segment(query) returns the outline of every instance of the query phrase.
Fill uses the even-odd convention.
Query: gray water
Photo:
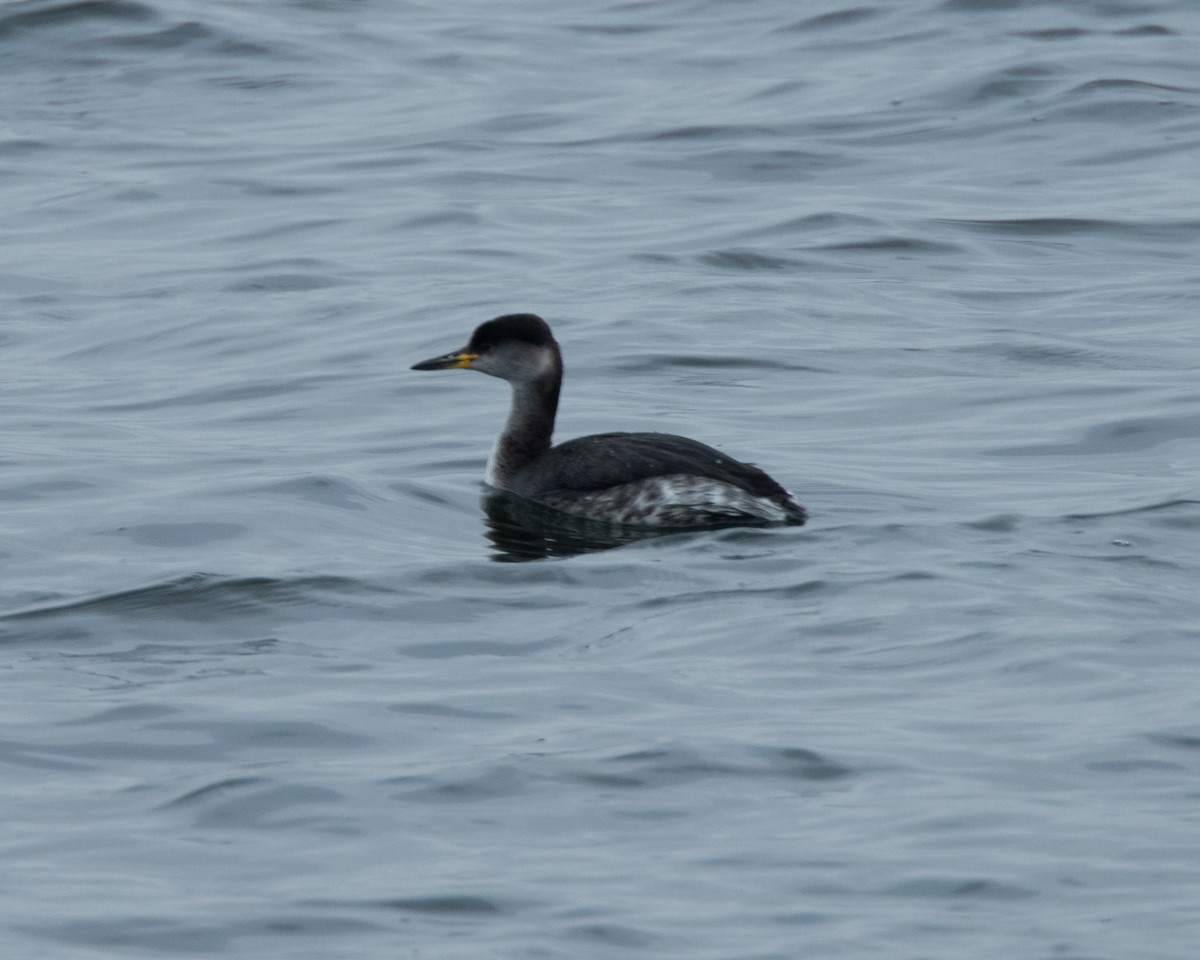
[[[1194,3],[1006,0],[561,2],[37,1],[0,4],[1,651],[0,952],[4,957],[533,958],[1194,960],[1200,947],[1200,274],[1200,7]],[[486,514],[482,469],[508,400],[503,383],[467,373],[412,374],[410,363],[460,346],[478,321],[520,309],[552,322],[568,362],[559,437],[620,428],[683,432],[764,466],[812,511],[807,527],[682,534],[616,545],[548,535]]]

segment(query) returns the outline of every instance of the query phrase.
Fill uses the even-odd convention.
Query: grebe
[[[413,365],[412,370],[472,369],[508,381],[514,393],[508,419],[490,454],[486,480],[494,487],[575,516],[618,524],[676,529],[736,525],[803,524],[807,514],[785,489],[758,467],[737,461],[696,440],[662,433],[606,433],[577,438],[552,447],[551,443],[563,371],[560,349],[546,322],[534,314],[509,314],[477,326],[466,348]]]

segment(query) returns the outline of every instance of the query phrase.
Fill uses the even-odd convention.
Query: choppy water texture
[[[1,4],[0,275],[2,792],[0,950],[5,957],[526,958],[1193,960],[1200,940],[1200,560],[1199,5],[1011,0],[545,2],[36,1]],[[767,468],[812,510],[806,528],[689,534],[625,543],[534,529],[481,501],[483,463],[508,401],[502,383],[465,373],[410,374],[410,363],[459,345],[477,322],[513,309],[540,312],[556,326],[569,367],[559,435],[625,428],[684,432]]]

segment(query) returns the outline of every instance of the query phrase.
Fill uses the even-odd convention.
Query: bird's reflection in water
[[[567,557],[609,549],[636,541],[685,532],[678,530],[632,527],[573,516],[504,491],[488,491],[481,500],[486,516],[486,535],[497,552],[492,559],[498,562],[519,562],[559,557]]]

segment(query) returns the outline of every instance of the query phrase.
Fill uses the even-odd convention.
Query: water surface
[[[1200,422],[1196,176],[1200,11],[1183,2],[628,3],[32,2],[0,3],[6,108],[0,134],[3,451],[0,466],[5,890],[0,941],[10,957],[589,957],[1191,960],[1200,937],[1196,831]],[[480,478],[508,399],[502,383],[464,373],[410,374],[409,364],[460,344],[480,320],[521,309],[550,319],[567,355],[559,435],[646,428],[688,434],[767,468],[811,509],[807,527],[687,534],[616,544],[557,540],[488,515]]]

